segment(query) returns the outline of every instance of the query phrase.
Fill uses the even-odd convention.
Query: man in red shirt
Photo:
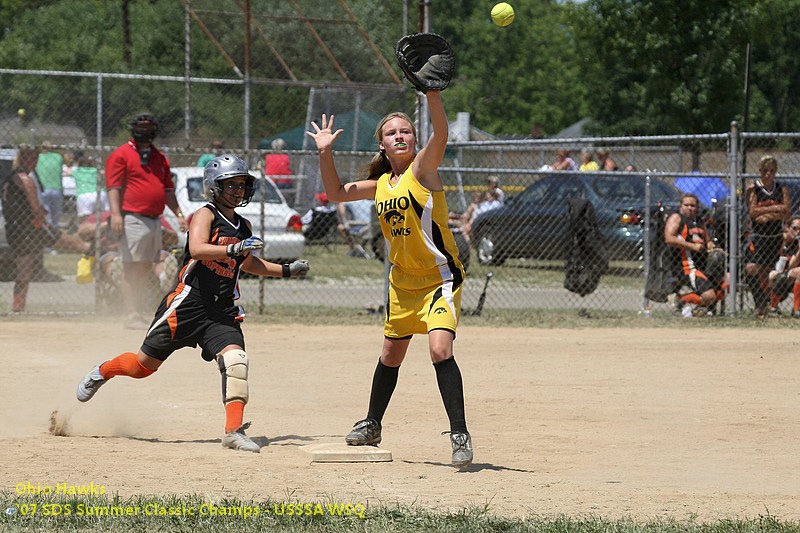
[[[150,324],[145,314],[150,306],[147,297],[150,291],[141,289],[158,286],[151,277],[154,262],[159,261],[162,244],[160,216],[166,204],[177,215],[181,232],[186,232],[186,223],[177,202],[168,159],[151,143],[158,132],[159,123],[151,114],[139,114],[130,123],[132,139],[112,152],[106,162],[106,182],[111,213],[111,229],[120,238],[119,249],[124,267],[123,295],[128,327],[141,327],[143,322]]]

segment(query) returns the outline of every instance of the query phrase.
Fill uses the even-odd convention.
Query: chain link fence
[[[260,188],[245,214],[268,241],[267,259],[309,258],[313,268],[308,280],[241,280],[243,304],[255,313],[274,305],[380,309],[384,298],[383,242],[374,212],[357,205],[342,211],[324,203],[316,154],[305,132],[310,121],[331,113],[345,132],[337,142],[337,167],[344,180],[358,179],[374,153],[374,128],[384,113],[400,109],[415,115],[412,96],[396,85],[281,87],[254,84],[250,89],[249,102],[271,102],[281,127],[250,140],[243,133],[248,122],[243,80],[193,79],[188,115],[160,103],[185,100],[185,78],[4,70],[0,72],[0,95],[19,109],[0,119],[0,162],[3,177],[8,178],[22,144],[38,148],[38,202],[48,213],[35,213],[37,223],[54,228],[29,238],[36,260],[22,265],[31,279],[24,307],[25,312],[105,312],[119,310],[121,267],[105,223],[104,163],[110,151],[127,140],[126,122],[132,115],[119,112],[118,100],[128,101],[125,110],[146,108],[158,116],[163,127],[158,143],[171,161],[180,205],[188,215],[202,205],[198,184],[203,170],[197,163],[204,154],[232,151],[242,155],[261,175]],[[758,178],[758,161],[768,153],[778,158],[778,180],[789,188],[792,216],[800,204],[800,136],[793,134],[724,133],[694,136],[497,140],[456,121],[451,125],[451,142],[441,169],[451,213],[450,222],[468,272],[463,306],[474,311],[485,288],[485,309],[575,309],[663,313],[672,312],[674,303],[652,301],[645,296],[646,279],[658,267],[654,253],[663,243],[663,216],[677,210],[683,192],[698,195],[701,217],[718,248],[727,250],[720,285],[727,297],[716,312],[750,312],[755,307],[745,269],[750,236],[744,189]],[[165,248],[150,277],[154,302],[172,286],[186,242],[169,210],[163,219]],[[18,288],[15,295],[16,264],[10,245],[8,215],[0,229],[0,313],[22,310]],[[588,215],[575,199],[586,199],[594,216],[592,250],[583,256],[582,275],[590,279],[565,290],[567,268],[586,245],[576,241],[574,228]],[[93,273],[76,280],[80,246],[69,236],[95,245]],[[791,292],[784,286],[776,307],[787,314],[793,309]],[[148,107],[135,99],[139,93],[159,95]],[[93,94],[93,105],[71,106],[71,101],[87,101],[86,94]],[[207,113],[215,113],[214,130],[208,129]],[[320,219],[314,209],[328,213]]]

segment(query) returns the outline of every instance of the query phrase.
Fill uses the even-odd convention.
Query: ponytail
[[[391,165],[383,150],[376,154],[366,168],[367,174],[367,179],[377,179],[384,174],[392,171]]]

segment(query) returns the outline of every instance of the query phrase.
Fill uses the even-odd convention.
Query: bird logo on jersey
[[[395,226],[405,221],[405,216],[397,210],[393,209],[384,213],[383,217],[387,224],[390,224],[391,226]]]
[[[383,215],[385,222],[390,225],[390,232],[392,237],[405,236],[409,236],[411,233],[411,229],[403,226],[406,217],[397,210],[392,209],[387,211]]]

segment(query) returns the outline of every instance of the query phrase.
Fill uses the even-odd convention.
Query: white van
[[[258,177],[256,191],[250,203],[243,207],[236,208],[237,212],[251,222],[254,235],[264,239],[265,247],[258,255],[269,261],[288,261],[300,258],[304,255],[305,241],[302,231],[302,225],[299,214],[289,206],[280,191],[269,178],[264,179],[259,173],[251,173]],[[203,194],[203,167],[176,167],[172,170],[178,204],[188,220],[195,211],[208,203]],[[164,216],[174,228],[178,227],[177,219],[168,207],[164,212]],[[179,236],[181,246],[185,246],[186,234]],[[262,232],[261,213],[263,197],[263,236]]]

